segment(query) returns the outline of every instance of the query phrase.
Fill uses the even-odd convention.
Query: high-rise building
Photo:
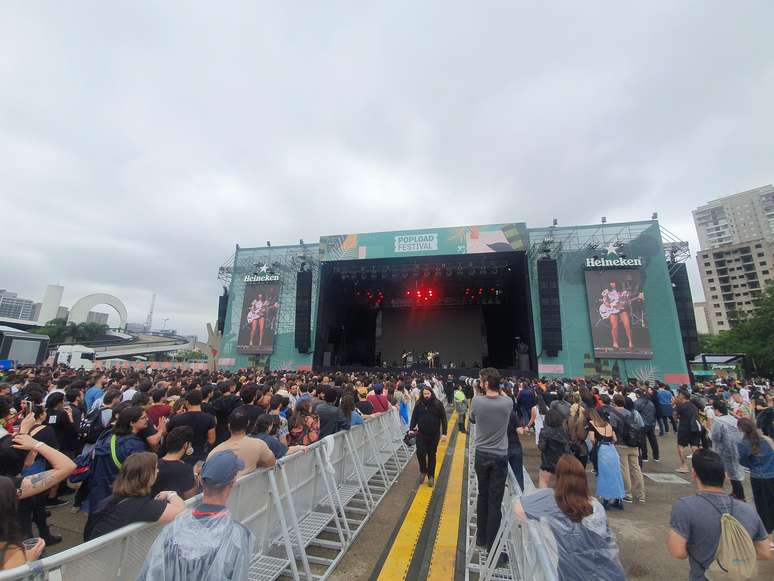
[[[757,298],[761,296],[767,285],[774,281],[774,186],[768,185],[712,201],[692,212],[700,243],[700,250],[697,254],[697,261],[705,296],[705,308],[708,331],[713,334],[730,329],[741,320],[755,311]]]
[[[59,306],[57,309],[56,319],[63,319],[67,320],[67,319],[69,315],[69,307]]]
[[[34,301],[27,299],[20,298],[17,293],[8,291],[5,289],[0,289],[0,317],[24,320],[33,320],[34,308]]]
[[[774,188],[771,184],[714,200],[694,210],[693,215],[701,249],[705,250],[727,245],[761,239],[774,239]]]

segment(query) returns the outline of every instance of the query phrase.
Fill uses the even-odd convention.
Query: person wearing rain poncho
[[[558,460],[555,471],[556,479],[555,489],[545,488],[523,496],[514,504],[513,509],[518,520],[526,523],[547,554],[545,561],[551,570],[548,578],[563,581],[624,581],[626,577],[618,556],[618,549],[607,522],[605,511],[601,504],[590,495],[585,471],[581,463],[573,455],[565,454]]]
[[[202,468],[200,476],[204,490],[202,503],[193,510],[184,512],[164,528],[153,544],[138,577],[138,581],[239,581],[247,579],[248,567],[253,548],[253,534],[233,519],[225,506],[239,471],[244,468],[244,463],[231,451],[224,451],[207,460]]]

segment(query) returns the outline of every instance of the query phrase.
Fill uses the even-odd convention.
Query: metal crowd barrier
[[[250,560],[248,579],[252,581],[273,581],[281,576],[296,579],[326,579],[362,529],[386,493],[410,460],[415,449],[406,447],[403,440],[406,429],[395,410],[319,441],[309,447],[306,454],[300,453],[280,459],[273,468],[258,470],[239,479],[229,499],[228,506],[234,519],[245,525],[255,536],[255,551]],[[126,527],[57,554],[8,571],[0,571],[0,581],[51,581],[134,580],[139,572],[151,546],[164,525],[140,523]],[[201,494],[185,502],[190,509],[201,502]]]
[[[522,491],[509,465],[506,486],[501,506],[502,518],[491,552],[476,546],[478,482],[475,471],[475,424],[470,424],[467,443],[468,449],[468,489],[466,523],[466,564],[465,577],[466,581],[473,579],[480,581],[498,580],[556,581],[555,569],[551,565],[545,546],[536,535],[534,527],[519,521],[513,511],[513,505],[522,495],[534,491],[535,487],[527,471],[523,468],[524,490]],[[506,565],[497,568],[497,563],[501,552],[509,557]]]

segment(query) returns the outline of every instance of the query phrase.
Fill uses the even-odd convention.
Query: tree
[[[35,333],[49,335],[51,345],[57,345],[65,343],[86,343],[98,340],[107,332],[108,326],[103,324],[93,323],[69,323],[64,319],[55,319],[48,322],[45,326],[38,329]]]
[[[756,303],[756,310],[750,315],[740,320],[739,324],[729,331],[724,331],[716,336],[703,335],[699,337],[701,352],[710,353],[746,353],[748,365],[758,374],[770,376],[774,373],[774,286],[770,285]]]

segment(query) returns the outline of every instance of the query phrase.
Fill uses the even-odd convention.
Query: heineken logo
[[[617,257],[615,258],[587,258],[584,265],[588,268],[613,267],[624,267],[643,266],[642,257],[633,258]]]
[[[270,282],[275,282],[280,280],[280,276],[277,274],[249,274],[244,276],[244,283]]]
[[[607,252],[607,256],[603,258],[594,257],[586,259],[585,264],[586,268],[621,267],[626,267],[643,266],[643,262],[642,257],[629,258],[623,255],[619,255],[619,251],[622,244],[618,244],[610,243],[606,248]]]

